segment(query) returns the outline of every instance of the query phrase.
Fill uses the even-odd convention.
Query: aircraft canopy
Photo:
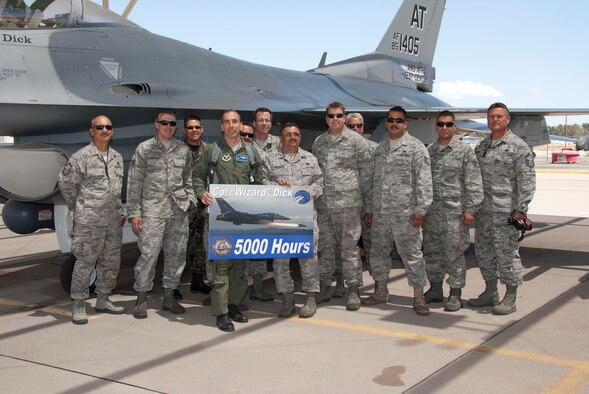
[[[136,26],[135,24],[115,13],[89,0],[0,0],[0,28],[7,29],[53,29],[84,26],[85,25],[121,25]]]

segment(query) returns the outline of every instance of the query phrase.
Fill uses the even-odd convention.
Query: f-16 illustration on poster
[[[218,198],[217,201],[221,210],[221,214],[217,215],[216,220],[231,222],[235,225],[248,224],[256,224],[292,228],[307,227],[303,224],[277,222],[277,220],[283,221],[290,220],[292,219],[274,212],[256,213],[255,214],[237,211],[226,201],[222,198]]]

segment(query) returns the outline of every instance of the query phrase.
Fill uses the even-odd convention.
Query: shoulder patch
[[[63,169],[62,168],[62,172],[64,176],[68,176],[71,173],[72,165],[70,161],[68,161],[65,165]]]
[[[525,161],[525,165],[530,168],[534,168],[535,166],[533,155],[531,152],[528,152],[524,159]]]

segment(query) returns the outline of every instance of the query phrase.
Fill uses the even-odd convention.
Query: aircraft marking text
[[[405,72],[405,77],[408,79],[413,81],[417,83],[422,83],[426,82],[425,69],[424,67],[409,65],[401,65],[401,67]]]
[[[2,68],[1,70],[0,68],[0,81],[15,78],[19,78],[23,75],[27,73],[27,71],[23,69]]]
[[[423,6],[415,4],[411,21],[411,27],[417,27],[418,29],[423,30],[424,21],[424,17],[427,12],[427,8]]]
[[[22,35],[8,34],[2,34],[2,41],[5,42],[23,43],[27,44],[31,44],[31,37],[26,36]]]
[[[414,36],[403,34],[404,33],[395,32],[393,35],[393,39],[391,47],[394,51],[411,54],[416,56],[419,55],[419,46],[420,38]]]

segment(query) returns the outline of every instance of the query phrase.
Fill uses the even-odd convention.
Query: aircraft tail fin
[[[235,211],[228,202],[227,202],[222,198],[216,198],[216,200],[218,203],[220,207],[221,211],[221,213],[226,213],[233,212]]]
[[[446,0],[406,0],[402,4],[376,49],[375,52],[384,54],[416,63],[426,66],[432,66]]]
[[[324,57],[318,68],[309,71],[314,73],[354,78],[405,87],[432,93],[435,76],[435,69],[432,65],[446,0],[404,0],[402,4],[374,52],[324,66]]]

